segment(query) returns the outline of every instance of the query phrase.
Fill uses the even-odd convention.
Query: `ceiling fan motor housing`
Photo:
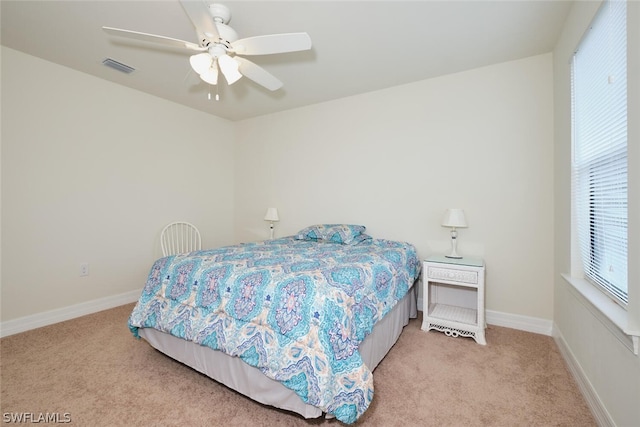
[[[209,5],[209,11],[213,19],[216,23],[220,22],[227,25],[231,18],[231,14],[230,10],[227,6],[220,4],[214,4]]]
[[[235,30],[229,26],[223,23],[215,22],[215,24],[219,34],[221,40],[227,42],[231,43],[236,41],[239,37]],[[227,46],[228,49],[231,46]]]

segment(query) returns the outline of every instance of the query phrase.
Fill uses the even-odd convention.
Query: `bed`
[[[416,317],[416,281],[421,271],[416,249],[408,243],[373,238],[366,234],[364,226],[345,224],[322,224],[305,228],[295,235],[263,242],[249,243],[161,258],[154,263],[140,297],[129,319],[129,327],[134,336],[143,338],[154,348],[259,402],[298,413],[308,419],[326,414],[348,424],[356,421],[367,409],[373,398],[373,370],[396,341],[410,317]]]

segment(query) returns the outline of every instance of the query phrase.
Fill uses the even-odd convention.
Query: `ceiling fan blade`
[[[194,43],[168,37],[134,31],[102,26],[103,30],[109,34],[143,41],[161,44],[168,46],[198,51],[203,51],[207,49]]]
[[[272,91],[280,89],[283,85],[283,83],[263,68],[244,58],[236,56],[234,59],[239,63],[239,71],[246,77]]]
[[[261,55],[282,53],[299,51],[312,49],[311,39],[307,33],[285,33],[283,34],[278,34],[250,37],[234,41],[231,45],[235,53],[241,55]]]
[[[221,71],[230,86],[242,77],[242,74],[238,71],[239,63],[233,58],[225,54],[218,57],[217,61]]]
[[[182,6],[193,24],[199,35],[204,35],[213,40],[218,40],[220,37],[216,26],[208,10],[208,5],[201,0],[181,0]]]

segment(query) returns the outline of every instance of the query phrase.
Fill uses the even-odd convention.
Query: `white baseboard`
[[[553,322],[550,320],[515,314],[486,310],[486,322],[489,324],[520,330],[549,336],[552,336],[553,330]]]
[[[140,296],[142,289],[138,290],[90,301],[62,308],[3,322],[0,323],[0,337],[3,337],[49,325],[82,316],[94,313],[126,304],[136,302]]]
[[[571,350],[565,340],[558,328],[554,326],[554,331],[553,336],[556,343],[562,356],[578,386],[599,427],[616,427],[615,423],[603,404]]]
[[[550,320],[526,316],[489,310],[485,310],[485,319],[488,324],[520,330],[528,332],[536,333],[548,336],[552,336],[553,330],[553,322]],[[420,310],[423,306],[422,300],[421,296],[418,300],[418,306]]]

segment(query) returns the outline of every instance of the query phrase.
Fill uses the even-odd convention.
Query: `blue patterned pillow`
[[[347,244],[352,245],[356,245],[364,242],[368,242],[372,241],[372,237],[364,233],[362,233],[354,238],[350,243]]]
[[[363,236],[370,237],[363,234],[366,228],[365,226],[360,225],[338,224],[318,224],[306,228],[298,232],[295,237],[298,240],[303,240],[322,241],[343,244],[354,244],[366,239],[359,236]]]

